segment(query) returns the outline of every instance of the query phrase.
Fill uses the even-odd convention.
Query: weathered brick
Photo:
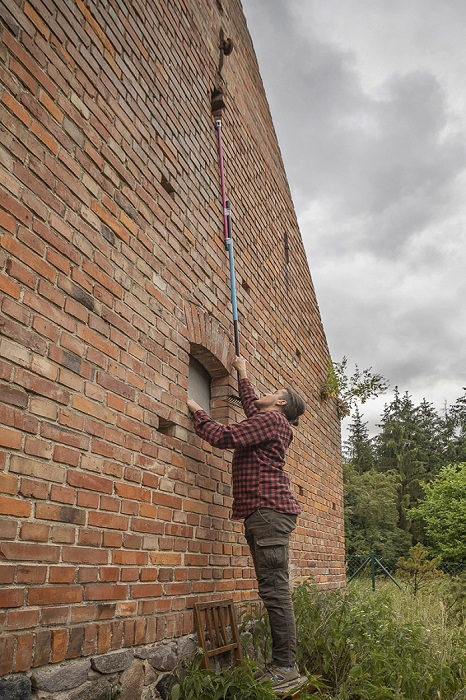
[[[23,475],[32,476],[49,481],[63,483],[65,473],[65,469],[62,467],[31,459],[18,455],[13,455],[10,460],[10,471]]]
[[[0,553],[6,560],[31,561],[44,561],[57,562],[59,559],[59,548],[52,545],[31,544],[6,542],[7,543],[0,543]]]
[[[85,588],[85,599],[90,601],[95,600],[124,600],[127,596],[127,587],[123,585],[95,584],[88,584]]]
[[[79,603],[82,599],[82,587],[66,585],[67,586],[59,586],[35,587],[30,589],[28,593],[28,604],[32,606],[53,605],[60,604]]]
[[[8,608],[15,607],[23,607],[25,598],[25,593],[24,589],[0,589],[0,607]]]
[[[55,505],[44,503],[37,503],[35,511],[36,518],[41,519],[84,525],[86,520],[85,511],[68,505]]]

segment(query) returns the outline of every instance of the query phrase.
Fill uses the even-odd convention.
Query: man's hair
[[[286,405],[282,409],[282,410],[289,422],[293,425],[299,425],[299,418],[305,411],[306,406],[304,400],[292,390],[289,388],[285,390],[284,398],[286,399]]]

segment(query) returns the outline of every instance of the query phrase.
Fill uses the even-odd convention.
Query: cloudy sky
[[[466,2],[460,0],[243,0],[243,7],[252,36],[281,149],[333,359],[337,362],[347,355],[351,367],[372,368],[419,403],[424,397],[439,410],[462,395],[466,380],[466,40]],[[392,395],[390,390],[385,396],[361,407],[371,427]]]

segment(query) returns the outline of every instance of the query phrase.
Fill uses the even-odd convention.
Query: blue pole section
[[[237,356],[240,356],[239,330],[236,289],[235,270],[232,232],[231,207],[229,200],[226,204],[225,212],[228,224],[228,237],[225,238],[225,244],[228,251],[229,257],[230,282],[231,292],[231,299],[234,331],[235,351]]]

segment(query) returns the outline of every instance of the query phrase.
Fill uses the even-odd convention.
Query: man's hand
[[[243,357],[239,356],[237,356],[234,361],[232,365],[234,369],[236,369],[239,375],[239,378],[246,378],[247,376],[246,361]]]
[[[201,410],[203,408],[192,399],[188,398],[187,405],[188,408],[191,413],[195,413],[197,410]]]

